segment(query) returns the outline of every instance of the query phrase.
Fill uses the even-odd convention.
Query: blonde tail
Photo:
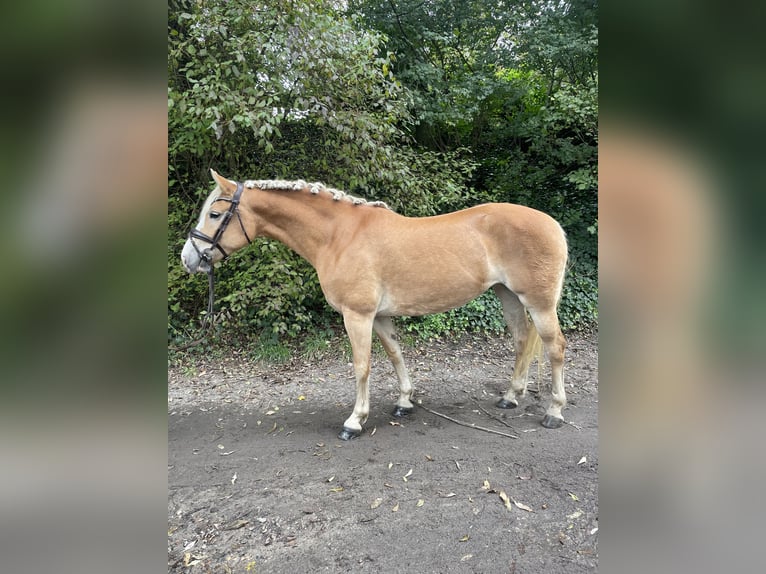
[[[537,358],[538,367],[538,374],[537,379],[539,388],[539,383],[542,379],[543,344],[538,332],[533,322],[529,320],[526,342],[521,354],[517,359],[517,363],[521,369],[521,372],[526,373],[533,359]]]

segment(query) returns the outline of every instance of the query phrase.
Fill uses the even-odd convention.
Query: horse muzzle
[[[208,248],[201,250],[194,243],[192,239],[187,239],[181,254],[181,262],[186,271],[193,274],[200,272],[209,273],[212,263],[212,250]]]

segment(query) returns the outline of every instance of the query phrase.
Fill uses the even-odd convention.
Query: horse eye
[[[219,218],[221,214],[220,212],[213,211],[209,213],[209,217],[212,219],[217,219]]]

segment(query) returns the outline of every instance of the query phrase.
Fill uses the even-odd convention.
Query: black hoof
[[[498,408],[505,409],[512,409],[517,407],[518,405],[514,403],[503,398],[496,403],[496,407]]]
[[[345,427],[338,433],[338,438],[345,441],[359,437],[361,434],[361,430],[356,430]]]
[[[546,428],[551,429],[560,428],[563,424],[563,419],[551,416],[546,414],[541,421],[541,425]]]
[[[409,408],[403,407],[397,405],[393,411],[391,415],[397,418],[401,418],[409,415],[413,412],[414,408],[409,406]]]

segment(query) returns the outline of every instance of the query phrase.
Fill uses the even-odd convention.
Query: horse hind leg
[[[411,401],[413,389],[408,372],[404,363],[401,349],[396,339],[396,334],[392,319],[389,317],[376,317],[373,324],[373,328],[380,340],[394,368],[399,384],[399,388],[400,394],[393,412],[393,416],[398,417],[402,417],[411,414],[414,408]]]
[[[545,350],[551,365],[552,380],[551,393],[551,402],[541,423],[545,428],[559,428],[563,423],[562,410],[566,404],[566,398],[563,375],[564,357],[566,346],[566,340],[561,331],[555,307],[544,311],[530,309],[530,314],[543,342]]]
[[[528,320],[525,308],[516,294],[503,285],[499,284],[492,287],[502,304],[504,318],[513,338],[515,353],[515,361],[513,373],[509,389],[496,404],[497,407],[507,409],[518,407],[518,399],[526,395],[528,370],[531,362],[538,353],[540,346],[540,340],[534,327]]]

